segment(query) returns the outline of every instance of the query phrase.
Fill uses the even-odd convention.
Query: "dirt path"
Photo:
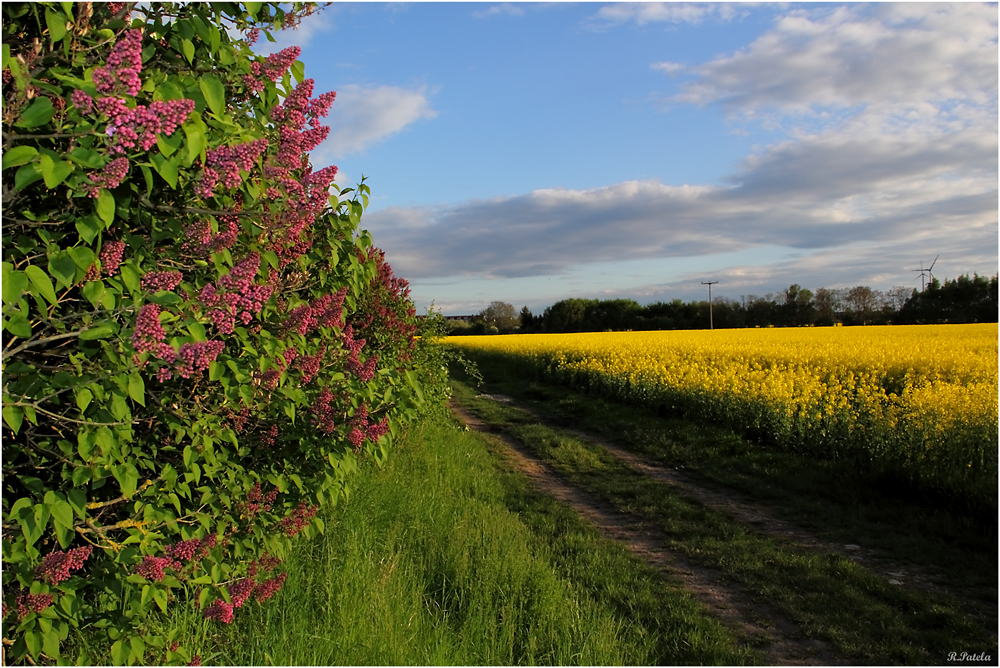
[[[856,544],[841,544],[822,539],[805,529],[775,516],[748,497],[732,490],[711,489],[683,472],[662,467],[609,441],[586,432],[568,427],[561,421],[549,418],[503,395],[483,394],[486,398],[513,405],[532,416],[540,423],[552,426],[581,440],[599,445],[635,471],[662,484],[672,487],[688,498],[695,500],[707,507],[724,513],[764,535],[793,542],[798,545],[839,554],[886,578],[890,584],[909,587],[958,602],[965,612],[978,620],[995,643],[997,636],[998,620],[997,607],[988,608],[973,593],[940,586],[933,575],[912,564],[901,564],[872,549]]]
[[[848,661],[839,655],[824,641],[806,638],[800,629],[765,603],[749,595],[732,582],[728,582],[716,571],[693,563],[682,556],[665,548],[667,538],[657,529],[620,512],[569,483],[543,463],[517,440],[498,431],[458,406],[452,404],[452,409],[458,418],[471,429],[490,433],[506,446],[506,456],[513,466],[530,480],[536,489],[553,497],[572,508],[592,523],[605,535],[624,544],[628,549],[653,567],[672,576],[721,620],[763,653],[767,665],[849,665]]]

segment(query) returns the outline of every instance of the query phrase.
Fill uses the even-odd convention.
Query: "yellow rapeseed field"
[[[546,334],[447,338],[448,343],[466,351],[472,358],[501,356],[508,366],[576,387],[698,419],[713,420],[790,448],[825,457],[855,459],[860,465],[886,468],[946,490],[975,487],[995,498],[997,478],[998,326],[994,324],[963,325]]]

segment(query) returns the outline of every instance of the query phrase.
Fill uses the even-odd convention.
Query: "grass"
[[[599,446],[573,437],[510,406],[480,398],[468,387],[459,386],[455,397],[489,423],[518,438],[581,487],[610,501],[620,509],[657,523],[670,538],[671,547],[715,569],[781,611],[813,637],[826,639],[846,656],[859,663],[910,664],[941,663],[961,646],[996,655],[996,644],[952,602],[892,584],[840,555],[802,548],[761,535],[718,512],[712,511],[634,473]],[[822,464],[740,439],[729,430],[662,418],[645,411],[496,373],[496,369],[482,368],[485,378],[498,378],[486,389],[514,396],[580,427],[594,431],[672,467],[684,467],[710,484],[735,488],[765,502],[786,518],[804,522],[826,538],[878,547],[921,564],[964,566],[947,578],[955,586],[980,584],[996,604],[996,550],[982,535],[968,535],[968,523],[939,514],[904,499],[894,499],[869,490],[847,499],[864,484],[832,464]]]
[[[491,438],[463,431],[448,419],[415,428],[382,469],[367,465],[349,500],[326,515],[326,535],[302,544],[284,565],[290,573],[283,589],[270,602],[242,607],[229,627],[200,620],[197,610],[180,607],[167,625],[182,627],[186,645],[207,664],[244,665],[558,665],[759,664],[760,656],[731,635],[676,584],[666,580],[552,500],[531,492],[523,478],[506,469]]]

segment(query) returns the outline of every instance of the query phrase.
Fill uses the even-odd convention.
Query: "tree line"
[[[745,295],[738,300],[722,297],[711,300],[683,302],[679,299],[642,305],[631,299],[604,300],[572,298],[559,301],[535,316],[526,305],[519,314],[511,304],[496,300],[472,319],[451,321],[451,334],[595,332],[600,331],[693,329],[808,326],[969,323],[998,321],[998,276],[988,278],[973,274],[942,282],[934,278],[921,290],[898,286],[884,292],[866,286],[838,289],[819,288],[815,292],[795,284],[777,294]]]

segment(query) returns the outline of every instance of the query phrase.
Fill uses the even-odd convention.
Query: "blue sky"
[[[919,286],[918,268],[940,255],[933,273],[940,279],[966,273],[995,274],[998,261],[998,81],[997,6],[974,4],[902,4],[418,3],[337,3],[304,20],[299,29],[278,32],[276,44],[258,43],[263,54],[296,43],[317,93],[334,89],[339,94],[328,119],[332,134],[312,155],[316,168],[336,163],[342,188],[366,176],[374,196],[363,220],[397,274],[408,279],[421,312],[432,303],[445,314],[471,314],[497,299],[538,311],[563,298],[705,299],[704,281],[717,281],[712,296],[733,298],[779,292],[793,283],[815,288]]]

